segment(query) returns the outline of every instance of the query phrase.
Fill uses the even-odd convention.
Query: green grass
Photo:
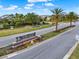
[[[79,59],[79,45],[78,45],[73,53],[69,59]]]
[[[61,29],[60,30],[56,32],[57,31],[51,32],[50,32],[46,34],[43,35],[43,40],[45,40],[57,35],[71,28],[72,27],[69,27]]]
[[[36,27],[28,26],[19,28],[11,29],[0,30],[0,37],[11,35],[16,34],[27,32],[34,31],[32,30],[37,30],[50,27],[50,25],[43,25],[41,26]]]

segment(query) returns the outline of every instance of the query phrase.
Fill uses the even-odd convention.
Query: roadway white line
[[[76,48],[79,43],[79,42],[76,42],[75,44],[68,52],[63,58],[64,59],[69,59],[69,58],[72,54]]]

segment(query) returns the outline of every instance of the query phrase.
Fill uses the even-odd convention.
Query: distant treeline
[[[46,23],[44,22],[46,18],[47,17],[42,17],[38,15],[37,15],[34,13],[29,13],[25,15],[16,13],[16,14],[7,15],[7,17],[4,17],[0,19],[0,28],[5,28],[6,29],[12,27],[19,27],[27,25],[35,25],[33,26],[37,25],[44,24]]]

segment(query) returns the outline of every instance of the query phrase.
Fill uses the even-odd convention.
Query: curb
[[[75,44],[68,52],[64,57],[63,59],[69,59],[72,54],[76,48],[79,43],[77,41]]]

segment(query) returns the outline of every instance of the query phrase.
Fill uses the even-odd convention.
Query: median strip
[[[10,50],[3,48],[0,49],[0,56],[6,55],[12,53],[23,49],[31,46],[37,43],[39,43],[39,41],[35,41],[35,43],[33,44],[27,44],[23,46],[21,46],[17,48],[13,49],[8,49]],[[57,31],[47,33],[47,34],[42,35],[42,37],[41,41],[43,41],[55,36],[59,34],[68,30],[72,28],[73,27],[67,27],[62,29],[61,29],[56,32]]]

